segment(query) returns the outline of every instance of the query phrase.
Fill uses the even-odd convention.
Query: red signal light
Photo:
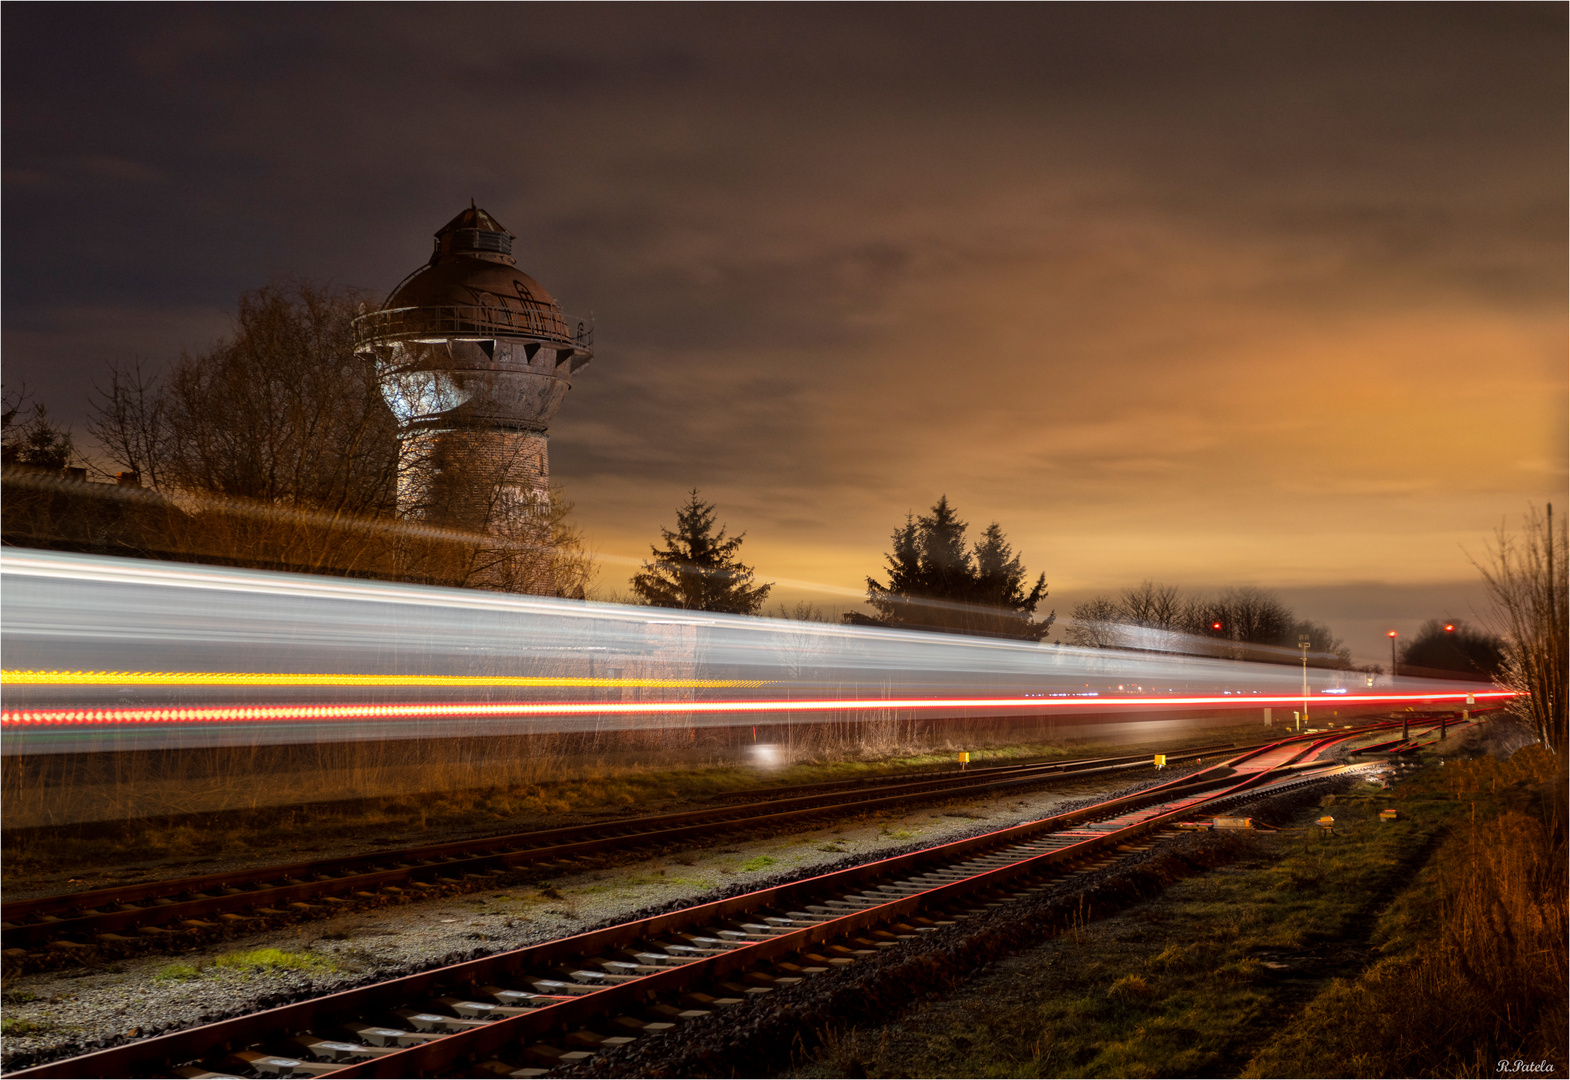
[[[1211,624],[1211,629],[1216,630],[1220,630],[1223,628],[1223,624],[1219,621],[1216,621]]]
[[[1454,632],[1455,628],[1454,624],[1447,624],[1443,627],[1446,633]]]
[[[1389,631],[1387,637],[1394,638],[1398,636],[1396,631],[1392,630],[1393,631]]]

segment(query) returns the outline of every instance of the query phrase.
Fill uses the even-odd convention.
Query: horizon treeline
[[[1376,665],[1353,665],[1349,648],[1325,624],[1298,617],[1275,593],[1253,586],[1241,586],[1206,594],[1185,594],[1179,587],[1147,580],[1126,588],[1117,597],[1101,595],[1074,605],[1064,643],[1079,647],[1178,652],[1277,662],[1300,662],[1301,644],[1306,639],[1309,666],[1377,674],[1383,670]],[[1288,657],[1280,650],[1292,650]]]

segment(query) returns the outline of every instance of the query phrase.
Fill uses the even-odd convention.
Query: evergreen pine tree
[[[735,556],[745,534],[727,538],[723,525],[715,534],[715,506],[701,501],[695,488],[688,503],[677,510],[677,529],[673,531],[661,527],[665,548],[651,547],[654,558],[631,581],[631,588],[643,602],[652,606],[755,615],[766,600],[773,584],[752,585],[755,570],[739,562]]]
[[[967,546],[967,525],[942,496],[929,514],[910,519],[892,534],[893,551],[886,556],[889,570],[888,585],[868,577],[868,602],[878,614],[876,618],[847,612],[847,623],[989,635],[1039,641],[1046,635],[1056,616],[1052,615],[1037,623],[1031,616],[1047,592],[1043,573],[1027,592],[1025,586],[1026,572],[997,523],[990,524],[974,546]]]

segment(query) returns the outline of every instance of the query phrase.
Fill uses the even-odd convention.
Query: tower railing
[[[357,347],[384,342],[463,337],[529,337],[590,350],[593,346],[594,326],[592,319],[566,316],[558,310],[476,305],[439,305],[392,308],[367,313],[354,319],[353,325]]]

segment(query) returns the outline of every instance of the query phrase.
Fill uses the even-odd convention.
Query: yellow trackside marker
[[[1153,763],[1155,768],[1159,770],[1165,768],[1167,761],[1167,755],[1163,754],[1155,754]]]
[[[0,686],[264,686],[291,687],[529,687],[552,688],[753,688],[769,685],[764,681],[564,677],[415,675],[243,672],[90,672],[9,670],[0,672]]]

